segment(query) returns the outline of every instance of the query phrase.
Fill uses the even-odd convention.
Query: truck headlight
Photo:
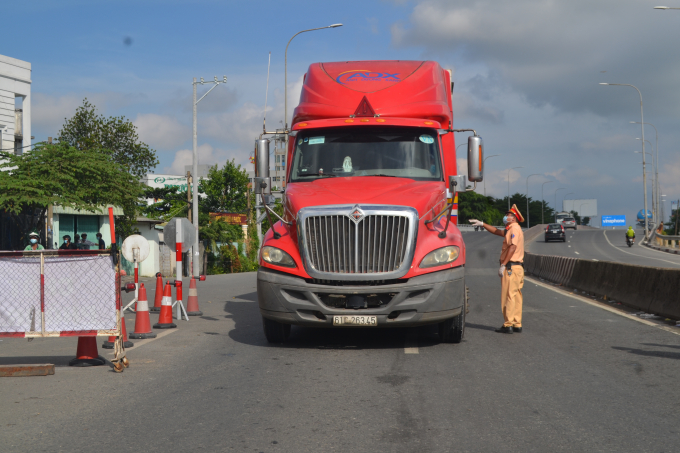
[[[433,251],[427,254],[420,264],[419,268],[426,268],[438,266],[450,263],[456,260],[459,255],[459,247],[455,246],[447,246]]]
[[[297,267],[294,261],[290,255],[282,250],[274,247],[268,246],[262,247],[262,256],[265,261],[271,264],[287,267]]]

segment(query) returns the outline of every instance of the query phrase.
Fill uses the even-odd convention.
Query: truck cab
[[[288,134],[286,187],[283,197],[284,214],[263,237],[257,281],[257,296],[265,333],[269,342],[280,343],[287,339],[292,325],[333,328],[364,327],[408,327],[437,323],[442,341],[457,343],[463,338],[466,308],[465,266],[466,248],[457,224],[457,192],[466,190],[466,178],[457,174],[453,121],[451,73],[432,61],[363,61],[311,64],[305,76],[301,96]],[[468,138],[469,181],[482,181],[483,148],[481,138],[476,134]]]

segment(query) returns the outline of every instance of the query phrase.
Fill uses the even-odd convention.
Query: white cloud
[[[140,139],[154,149],[168,149],[175,148],[179,145],[191,140],[191,129],[187,126],[182,124],[176,119],[172,117],[149,113],[151,114],[138,114],[133,123],[137,126]]]
[[[603,87],[596,84],[603,81],[639,84],[647,100],[654,100],[658,112],[678,114],[676,107],[680,100],[680,93],[675,87],[680,61],[668,57],[669,48],[665,43],[676,42],[680,36],[680,27],[672,26],[650,5],[634,0],[602,0],[594,2],[588,0],[556,1],[516,0],[478,0],[474,2],[443,0],[424,0],[415,4],[407,23],[397,22],[391,26],[392,42],[397,47],[421,47],[428,56],[455,55],[458,64],[478,64],[499,75],[502,80],[536,106],[551,104],[564,111],[594,111],[598,113],[620,113],[634,102],[636,93],[630,87]]]
[[[108,111],[124,108],[145,97],[139,94],[128,94],[116,92],[88,93],[76,94],[72,93],[61,95],[52,95],[38,92],[34,92],[32,96],[32,110],[31,117],[33,134],[40,140],[48,136],[55,137],[64,124],[65,120],[72,117],[75,113],[77,108],[81,106],[86,98],[90,104],[94,105],[98,114],[107,115]]]
[[[198,147],[197,151],[200,164],[219,165],[224,163],[229,157],[229,153],[223,150],[214,148],[209,144],[203,144]],[[193,151],[189,149],[183,149],[176,152],[174,159],[170,167],[166,167],[163,171],[167,174],[180,175],[186,174],[185,167],[187,165],[192,165],[193,161]]]
[[[65,119],[72,116],[78,106],[82,105],[83,98],[77,95],[52,96],[41,93],[33,93],[32,100],[32,110],[31,115],[33,132],[36,137],[43,135],[55,137],[64,123]]]

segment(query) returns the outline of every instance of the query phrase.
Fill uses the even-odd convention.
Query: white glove
[[[505,265],[501,265],[498,272],[499,277],[503,278],[501,277],[504,275],[506,267]]]
[[[483,226],[483,222],[475,219],[469,219],[469,221],[472,225],[473,226],[481,227]]]

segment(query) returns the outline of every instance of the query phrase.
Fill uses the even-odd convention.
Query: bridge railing
[[[658,247],[676,249],[680,249],[680,235],[663,235],[659,234],[654,230],[650,239],[651,244]]]

